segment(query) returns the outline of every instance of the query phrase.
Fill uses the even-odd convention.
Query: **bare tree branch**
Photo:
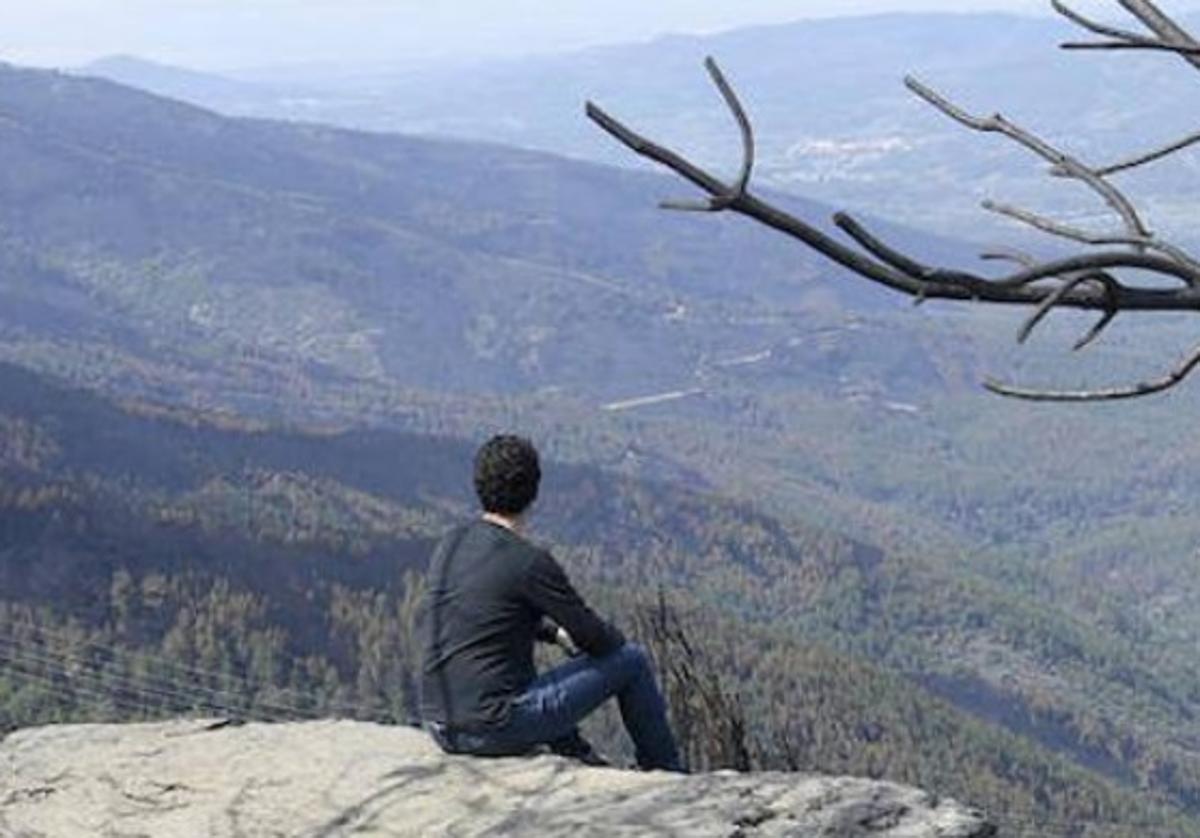
[[[999,133],[1008,137],[1049,162],[1063,172],[1065,176],[1077,179],[1096,191],[1122,219],[1131,237],[1147,238],[1150,234],[1130,201],[1116,188],[1093,170],[1030,132],[1012,123],[999,114],[984,118],[971,115],[913,77],[909,76],[905,78],[905,85],[917,95],[943,113],[972,130]]]
[[[1019,207],[990,200],[985,200],[980,205],[985,209],[1047,233],[1082,243],[1095,245],[1148,244],[1153,240],[1141,238],[1133,238],[1123,234],[1106,235],[1094,234],[1082,229],[1071,226]]]
[[[1081,350],[1095,341],[1118,314],[1118,297],[1119,285],[1111,274],[1104,273],[1095,275],[1104,286],[1110,306],[1097,323],[1072,346],[1073,350]],[[983,252],[980,257],[985,260],[999,260],[1015,262],[1029,269],[1035,268],[1038,263],[1036,258],[1029,254],[1011,249]],[[1048,311],[1047,302],[1054,305],[1062,296],[1053,294],[1044,301],[1039,311]],[[1023,342],[1035,323],[1026,325],[1018,336],[1018,342]],[[1061,290],[1065,292],[1070,290],[1065,283]],[[1086,280],[1089,275],[1079,275]],[[1040,320],[1040,316],[1035,312],[1035,316]]]
[[[1150,3],[1123,4],[1152,30],[1168,40],[1158,40],[1138,33],[1097,22],[1075,11],[1059,0],[1052,0],[1051,4],[1058,13],[1083,28],[1115,40],[1096,43],[1070,42],[1062,46],[1067,49],[1131,49],[1135,48],[1174,51],[1188,56],[1200,54],[1200,45],[1186,32]],[[1097,175],[1104,177],[1159,160],[1200,141],[1200,131],[1161,147],[1111,165],[1093,169]],[[1050,172],[1057,176],[1068,176],[1065,171],[1055,165]],[[1200,67],[1200,63],[1193,62],[1194,66]]]
[[[1200,45],[1188,44],[1176,44],[1159,41],[1147,40],[1129,41],[1116,40],[1112,41],[1072,41],[1061,43],[1061,49],[1075,51],[1102,50],[1117,51],[1121,50],[1130,51],[1159,51],[1172,52],[1187,58],[1200,58]]]
[[[714,212],[726,209],[739,197],[745,194],[752,174],[755,160],[755,142],[752,126],[736,93],[725,77],[714,59],[710,56],[705,61],[705,67],[734,117],[741,133],[743,149],[743,160],[741,172],[738,180],[725,195],[715,196],[704,201],[664,201],[659,205],[665,209],[688,211]]]
[[[1042,264],[1037,267],[995,280],[960,271],[934,270],[927,279],[910,274],[851,249],[811,225],[773,205],[757,198],[747,190],[729,203],[726,209],[740,213],[799,240],[846,268],[896,290],[915,296],[961,300],[981,299],[993,302],[1027,304],[1040,302],[1046,294],[1020,288],[1037,280],[1085,270],[1098,270],[1126,267],[1174,276],[1188,283],[1200,283],[1200,272],[1159,256],[1120,251],[1113,251],[1075,256]],[[680,155],[643,137],[593,103],[587,102],[587,115],[600,127],[634,152],[669,168],[715,197],[729,195],[730,187],[711,174]],[[1200,309],[1200,295],[1125,286],[1121,298],[1121,308],[1148,310]],[[1099,308],[1094,295],[1072,295],[1067,296],[1061,304],[1068,307]]]
[[[1099,320],[1089,331],[1073,344],[1072,349],[1076,351],[1082,350],[1094,342],[1113,321],[1119,313],[1119,309],[1113,308],[1106,312]]]
[[[1096,22],[1074,11],[1058,0],[1052,0],[1052,5],[1057,12],[1083,28],[1112,39],[1099,42],[1070,42],[1062,44],[1063,49],[1074,50],[1154,50],[1175,52],[1200,70],[1200,44],[1184,29],[1149,0],[1119,0],[1121,5],[1155,34],[1157,39]]]
[[[1119,0],[1120,5],[1152,31],[1166,44],[1200,48],[1200,44],[1186,30],[1149,0]],[[1180,50],[1180,55],[1195,68],[1200,69],[1200,55]]]
[[[862,247],[878,259],[906,275],[926,280],[933,280],[938,273],[936,269],[921,263],[886,244],[869,232],[850,215],[840,211],[833,216],[834,223]],[[964,280],[970,282],[975,277],[968,277]]]
[[[1056,12],[1082,28],[1097,34],[1116,39],[1133,41],[1142,40],[1151,40],[1142,34],[1100,23],[1081,14],[1059,0],[1051,0],[1051,6]]]
[[[1012,248],[998,248],[980,253],[980,259],[987,261],[1006,261],[1015,263],[1027,269],[1031,269],[1037,266],[1037,259],[1032,254]]]
[[[1163,256],[1122,251],[1109,251],[1077,255],[1047,262],[1037,262],[1025,270],[996,279],[989,279],[966,271],[934,268],[922,265],[882,242],[846,213],[837,213],[834,217],[835,223],[872,254],[897,268],[907,260],[919,272],[908,274],[923,281],[918,291],[931,298],[980,300],[997,303],[1038,304],[1044,299],[1045,293],[1034,291],[1019,293],[1024,288],[1042,280],[1071,277],[1081,272],[1120,268],[1135,268],[1180,280],[1188,289],[1166,290],[1120,284],[1120,308],[1137,310],[1200,310],[1200,290],[1193,290],[1193,286],[1200,285],[1200,270]],[[1078,297],[1069,295],[1063,301],[1064,305],[1080,308],[1099,308],[1093,296]]]
[[[1041,320],[1072,291],[1086,282],[1100,283],[1105,294],[1104,301],[1105,313],[1098,323],[1074,345],[1074,350],[1082,349],[1094,341],[1117,314],[1121,284],[1108,273],[1098,271],[1063,276],[1063,283],[1048,293],[1018,332],[1018,343],[1024,343]],[[839,212],[835,217],[835,223],[856,241],[875,256],[902,271],[928,279],[963,283],[968,286],[986,281],[966,273],[940,271],[918,263],[887,245],[868,232],[850,216]],[[1032,276],[1021,283],[1027,285],[1045,278],[1038,275],[1038,262],[1025,254],[1024,258],[1015,257],[1019,263],[1025,265]],[[984,258],[1015,258],[1011,253],[999,254],[985,253]],[[917,303],[923,302],[925,297],[917,297]]]
[[[1081,243],[1098,246],[1105,245],[1126,245],[1155,250],[1192,267],[1200,273],[1200,263],[1197,262],[1181,248],[1151,236],[1139,237],[1117,234],[1098,234],[1058,222],[1027,210],[1009,205],[987,200],[982,203],[983,208],[1033,227],[1047,233]]]
[[[1063,283],[1046,297],[1024,324],[1018,334],[1018,343],[1024,343],[1038,324],[1067,293],[1087,282],[1096,282],[1102,285],[1108,307],[1099,325],[1095,327],[1076,346],[1077,350],[1090,343],[1111,320],[1117,311],[1116,302],[1119,292],[1120,284],[1108,274],[1100,272],[1077,275]]]
[[[1117,251],[1078,255],[1040,264],[1035,268],[992,283],[1003,286],[1024,284],[1037,279],[1052,277],[1083,271],[1119,268],[1139,268],[1156,274],[1178,278],[1190,288],[1171,291],[1122,285],[1120,304],[1123,309],[1148,311],[1153,310],[1200,310],[1200,295],[1191,288],[1200,277],[1197,271],[1167,258],[1150,254],[1141,254]],[[1080,305],[1081,309],[1094,306]]]
[[[1090,389],[1073,391],[1035,390],[1011,386],[992,378],[985,380],[984,385],[988,390],[1001,395],[1033,401],[1086,402],[1129,399],[1161,392],[1173,387],[1182,381],[1200,362],[1200,349],[1197,349],[1168,374],[1160,378],[1138,383],[1131,386],[1097,390]]]
[[[1018,269],[999,277],[987,277],[968,271],[927,264],[889,244],[847,213],[837,212],[832,221],[857,247],[850,247],[807,222],[750,192],[755,150],[752,125],[735,92],[711,57],[704,64],[742,132],[743,156],[740,176],[729,185],[683,156],[640,135],[593,103],[587,102],[587,116],[603,130],[636,153],[666,167],[708,194],[706,201],[666,202],[667,208],[736,212],[797,240],[850,271],[914,298],[980,301],[1033,307],[1017,336],[1022,343],[1055,307],[1101,311],[1101,318],[1073,345],[1078,350],[1093,342],[1121,311],[1200,311],[1200,261],[1179,247],[1154,237],[1125,193],[1106,180],[1106,176],[1160,159],[1200,141],[1200,133],[1102,169],[1092,168],[1000,115],[974,116],[914,78],[904,79],[910,90],[947,116],[973,130],[1004,135],[1050,163],[1054,175],[1076,179],[1096,192],[1123,221],[1124,232],[1113,234],[1092,233],[1016,207],[986,201],[985,208],[1061,238],[1104,249],[1043,261],[1021,251],[995,250],[981,254],[984,260],[1014,262]],[[1118,0],[1156,36],[1148,36],[1098,23],[1053,0],[1055,10],[1081,27],[1119,42],[1122,48],[1170,49],[1200,68],[1200,45],[1148,0]],[[1086,401],[1131,398],[1170,389],[1200,364],[1200,349],[1165,377],[1122,388],[1091,390],[1038,391],[987,380],[984,386],[1001,395],[1041,401]],[[1132,283],[1113,271],[1133,271],[1178,281],[1182,286],[1166,288]]]
[[[1196,132],[1185,137],[1155,149],[1107,166],[1094,169],[1097,174],[1104,177],[1157,161],[1200,142],[1200,132]],[[1050,169],[1051,174],[1058,177],[1068,176],[1064,171],[1055,166]]]
[[[784,212],[757,200],[746,191],[733,200],[724,208],[749,215],[764,224],[796,238],[849,270],[906,293],[915,294],[920,291],[920,283],[843,245],[815,228]],[[652,142],[633,131],[593,103],[587,102],[586,115],[600,127],[634,152],[662,164],[715,197],[728,196],[731,188],[711,174],[674,152]]]

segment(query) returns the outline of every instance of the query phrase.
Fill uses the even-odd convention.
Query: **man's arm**
[[[556,642],[559,627],[551,621],[547,619],[542,619],[538,624],[535,630],[534,636],[536,641],[543,643],[551,644]]]
[[[524,594],[530,603],[564,629],[578,648],[591,655],[600,656],[616,650],[626,642],[620,631],[599,617],[587,606],[568,580],[560,565],[547,553],[539,553],[531,566]]]

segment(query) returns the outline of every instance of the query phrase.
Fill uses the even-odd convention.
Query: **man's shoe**
[[[612,765],[598,753],[589,742],[577,732],[549,743],[549,747],[552,753],[578,761],[588,766],[597,767],[608,767]]]

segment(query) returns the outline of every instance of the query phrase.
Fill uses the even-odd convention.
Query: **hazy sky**
[[[455,60],[572,48],[591,44],[645,39],[664,32],[698,32],[811,17],[904,10],[979,11],[987,9],[1046,14],[1049,0],[0,0],[0,58],[19,63],[72,66],[106,54],[127,53],[200,68],[219,69],[310,62],[354,64],[444,58]],[[1075,0],[1077,9],[1121,14],[1115,0]],[[1168,12],[1193,7],[1196,0],[1162,0]]]

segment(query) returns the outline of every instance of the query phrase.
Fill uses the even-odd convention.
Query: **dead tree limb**
[[[1145,36],[1130,30],[1122,29],[1098,22],[1076,11],[1060,0],[1051,0],[1051,6],[1057,13],[1078,26],[1099,35],[1113,39],[1130,41],[1151,40]]]
[[[937,110],[970,130],[999,134],[1049,163],[1051,174],[1077,180],[1097,194],[1122,223],[1122,232],[1109,234],[1091,233],[1027,210],[988,200],[984,207],[1051,235],[1101,249],[1047,261],[1011,251],[984,253],[985,260],[1014,262],[1018,269],[997,278],[926,263],[891,246],[847,213],[837,212],[832,221],[856,246],[848,245],[749,190],[755,157],[755,138],[751,122],[734,89],[711,56],[704,65],[741,130],[743,154],[739,177],[730,185],[682,155],[637,133],[594,103],[587,102],[586,115],[605,132],[636,153],[671,170],[709,195],[704,201],[664,201],[664,208],[711,212],[732,211],[789,236],[850,271],[922,302],[931,298],[1021,305],[1033,308],[1017,335],[1023,342],[1054,308],[1070,308],[1101,311],[1101,318],[1073,347],[1079,349],[1091,344],[1121,311],[1200,311],[1200,260],[1152,233],[1129,197],[1109,180],[1110,175],[1162,159],[1200,141],[1200,133],[1107,167],[1091,166],[999,114],[975,116],[915,78],[905,77],[906,87]],[[1117,0],[1152,33],[1145,35],[1103,24],[1079,14],[1059,0],[1052,0],[1053,9],[1076,25],[1111,40],[1086,46],[1171,50],[1200,70],[1200,44],[1149,0]],[[1170,389],[1184,379],[1200,362],[1199,349],[1164,377],[1124,387],[1090,390],[1037,391],[986,379],[986,389],[1010,397],[1050,401],[1087,401],[1131,398]],[[1129,280],[1130,271],[1141,277],[1171,280],[1176,288]]]
[[[1157,161],[1200,142],[1200,131],[1171,142],[1161,147],[1095,170],[1100,176],[1106,176],[1131,169]],[[1052,168],[1051,173],[1057,176],[1063,176],[1064,173]]]
[[[1122,400],[1162,392],[1180,383],[1200,362],[1200,349],[1197,349],[1168,374],[1160,378],[1135,384],[1130,386],[1096,390],[1060,391],[1049,392],[1019,388],[1004,384],[993,379],[986,379],[983,386],[997,394],[1037,401],[1083,402],[1088,401]]]
[[[985,209],[1053,235],[1084,244],[1099,246],[1104,245],[1123,245],[1159,251],[1170,258],[1200,270],[1200,264],[1182,248],[1151,236],[1134,236],[1126,234],[1106,234],[1094,233],[1056,221],[1021,208],[985,199],[982,205]]]
[[[909,75],[905,80],[906,86],[919,97],[952,119],[972,130],[1002,134],[1050,163],[1065,176],[1077,179],[1098,193],[1103,199],[1122,219],[1131,237],[1148,238],[1149,233],[1129,199],[1119,190],[1089,167],[999,114],[984,118],[971,115]]]
[[[1087,50],[1091,49],[1110,50],[1153,50],[1174,52],[1200,70],[1200,44],[1180,25],[1150,0],[1118,0],[1121,6],[1144,25],[1152,33],[1153,37],[1101,24],[1078,13],[1059,0],[1051,0],[1052,8],[1069,20],[1092,32],[1105,36],[1110,40],[1095,42],[1069,42],[1062,45],[1064,49]]]
[[[1150,0],[1118,0],[1122,7],[1162,40],[1165,45],[1171,45],[1180,49],[1180,56],[1195,68],[1200,69],[1200,56],[1191,50],[1200,50],[1200,44],[1179,24],[1160,9]]]
[[[1200,57],[1200,45],[1176,44],[1154,41],[1112,41],[1078,42],[1064,42],[1061,47],[1066,50],[1085,51],[1091,50],[1128,51],[1156,51],[1173,52],[1186,57]]]

